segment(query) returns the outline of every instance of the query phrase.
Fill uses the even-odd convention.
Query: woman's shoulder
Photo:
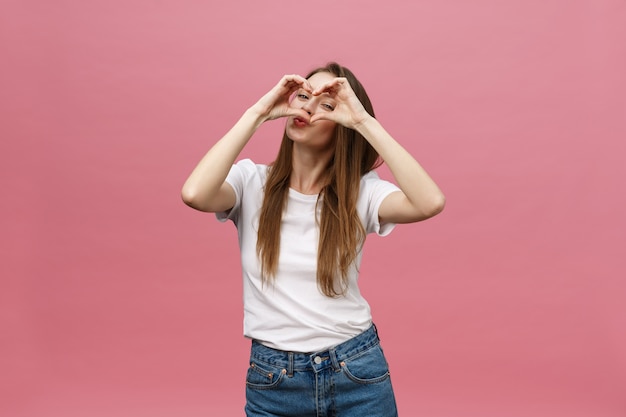
[[[250,159],[241,159],[232,165],[227,177],[226,181],[235,189],[237,193],[242,193],[244,188],[253,187],[262,187],[267,177],[267,166],[263,164],[258,164]]]
[[[250,159],[246,158],[238,161],[234,165],[249,175],[259,175],[265,177],[268,169],[268,165],[256,163]]]
[[[362,185],[379,181],[382,181],[378,174],[375,170],[371,170],[363,175],[361,178],[361,185]]]
[[[360,187],[360,191],[362,195],[375,194],[387,194],[393,191],[400,190],[395,184],[391,182],[381,178],[376,171],[372,170],[364,174],[361,178]]]

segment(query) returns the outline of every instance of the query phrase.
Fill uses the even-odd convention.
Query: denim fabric
[[[296,353],[271,349],[253,340],[251,351],[250,366],[248,370],[246,384],[246,404],[245,409],[247,417],[365,417],[393,417],[398,415],[388,368],[375,327],[373,326],[359,335],[326,351],[310,353]]]

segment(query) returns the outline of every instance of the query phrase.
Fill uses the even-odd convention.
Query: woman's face
[[[326,149],[332,144],[336,123],[326,120],[319,120],[311,124],[300,118],[291,116],[288,119],[286,126],[286,132],[288,137],[295,142],[317,148]],[[329,112],[333,111],[336,105],[335,101],[329,94],[325,93],[318,96],[314,96],[304,90],[300,89],[296,93],[290,105],[292,107],[301,109],[313,115],[319,112]],[[337,77],[329,72],[321,72],[313,75],[308,80],[313,90]]]

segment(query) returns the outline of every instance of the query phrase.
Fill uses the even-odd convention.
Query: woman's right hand
[[[308,121],[311,117],[307,112],[301,109],[297,109],[290,106],[289,100],[292,94],[299,89],[303,89],[309,93],[312,93],[312,87],[306,79],[298,75],[284,75],[279,83],[266,94],[251,108],[259,114],[263,121],[272,120],[284,117],[294,116],[301,117]]]

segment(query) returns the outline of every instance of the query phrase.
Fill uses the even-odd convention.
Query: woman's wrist
[[[366,136],[366,132],[372,129],[373,125],[378,124],[377,120],[372,116],[368,114],[367,116],[360,121],[356,123],[353,129],[365,137]]]
[[[260,111],[257,105],[253,105],[253,106],[247,109],[244,113],[242,117],[243,118],[247,119],[257,128],[264,123],[267,119],[267,115]]]

